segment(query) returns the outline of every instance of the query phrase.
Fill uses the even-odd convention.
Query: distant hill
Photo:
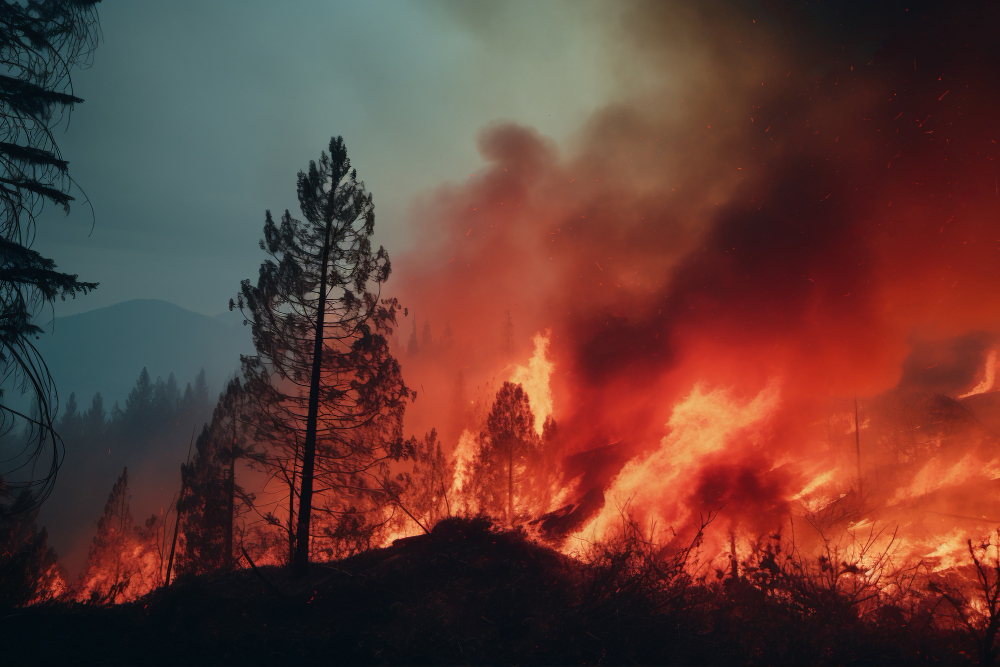
[[[242,326],[241,319],[228,312],[216,317],[199,314],[162,300],[143,299],[126,301],[112,306],[65,317],[57,317],[36,343],[52,373],[63,405],[71,392],[76,393],[78,403],[85,409],[94,393],[100,391],[109,410],[116,400],[124,406],[124,400],[144,366],[153,379],[174,373],[182,390],[185,384],[193,381],[200,369],[204,367],[212,395],[220,391],[227,377],[238,369],[240,353],[249,353],[253,350],[249,327]]]

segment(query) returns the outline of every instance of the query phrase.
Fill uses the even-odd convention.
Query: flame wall
[[[622,92],[562,146],[517,123],[486,125],[478,141],[485,165],[473,175],[423,196],[413,210],[420,241],[396,261],[390,289],[415,313],[414,347],[407,353],[411,321],[404,318],[399,349],[408,382],[422,394],[407,417],[414,432],[437,426],[453,446],[494,390],[531,356],[530,336],[550,329],[551,407],[560,428],[559,445],[567,457],[613,443],[619,454],[587,458],[575,478],[627,494],[640,511],[675,525],[699,512],[723,506],[728,521],[766,531],[821,487],[844,490],[856,485],[853,397],[862,403],[863,477],[872,476],[871,446],[906,430],[893,416],[938,393],[958,397],[984,382],[986,353],[1000,327],[1000,191],[998,185],[998,6],[951,3],[704,3],[619,5],[609,10],[610,39],[620,47]],[[917,474],[897,458],[884,462],[878,490],[883,506]],[[953,433],[980,478],[993,455],[964,421]],[[514,323],[511,347],[500,332],[508,310]],[[924,459],[963,460],[934,449]]]

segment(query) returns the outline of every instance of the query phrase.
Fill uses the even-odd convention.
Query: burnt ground
[[[19,609],[0,620],[2,664],[665,664],[889,664],[968,663],[976,651],[959,636],[928,635],[897,624],[887,627],[856,618],[820,618],[759,606],[752,600],[720,605],[692,595],[665,604],[649,599],[627,580],[596,576],[582,564],[537,545],[517,533],[493,531],[484,520],[446,520],[429,535],[409,539],[329,565],[316,565],[305,580],[295,580],[278,567],[206,577],[190,577],[133,603],[110,607],[56,604]]]

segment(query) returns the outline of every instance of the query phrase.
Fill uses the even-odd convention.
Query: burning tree
[[[390,504],[398,508],[424,531],[430,533],[430,528],[443,519],[452,515],[451,502],[447,494],[454,480],[455,463],[444,455],[436,430],[432,429],[422,440],[412,437],[403,444],[403,458],[412,460],[412,468],[392,476],[387,471],[381,483],[383,491]]]
[[[392,459],[401,457],[401,424],[409,389],[404,385],[397,360],[390,354],[386,337],[391,334],[399,307],[395,299],[380,299],[380,287],[390,275],[389,254],[381,247],[373,253],[370,238],[374,230],[374,206],[350,164],[342,137],[330,140],[329,151],[298,175],[298,198],[305,221],[296,220],[286,211],[278,225],[267,211],[261,248],[271,256],[261,264],[257,286],[245,279],[236,303],[251,326],[257,354],[243,358],[243,373],[251,400],[256,439],[269,448],[264,460],[274,472],[290,480],[290,501],[293,505],[297,482],[298,510],[296,519],[294,568],[301,574],[309,565],[313,510],[328,514],[339,524],[324,534],[336,540],[342,527],[359,525],[374,496],[368,493]]]
[[[128,473],[126,467],[113,488],[97,526],[97,530],[78,584],[77,598],[99,604],[110,604],[132,600],[149,591],[160,583],[163,566],[164,546],[163,522],[155,514],[141,526],[135,526],[129,505]]]
[[[504,515],[509,525],[514,525],[517,519],[515,508],[517,490],[524,497],[530,486],[531,469],[541,450],[541,442],[534,428],[535,419],[527,395],[520,384],[505,382],[499,390],[479,436],[478,445],[472,465],[471,482],[467,492],[473,499],[480,512],[497,516]]]

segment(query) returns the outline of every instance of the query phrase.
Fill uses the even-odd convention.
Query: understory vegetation
[[[699,576],[686,567],[698,542],[668,554],[645,541],[637,526],[626,521],[615,539],[591,547],[586,559],[573,559],[536,543],[521,530],[499,529],[482,518],[444,519],[429,533],[396,541],[392,546],[313,566],[306,578],[295,578],[286,568],[249,565],[232,572],[187,576],[132,603],[111,606],[53,603],[19,609],[5,616],[0,633],[11,663],[250,664],[964,664],[990,663],[974,624],[966,626],[941,592],[943,584],[874,590],[852,584],[865,575],[819,561],[814,564],[765,544],[730,569]],[[987,569],[986,595],[995,590],[995,575]]]

